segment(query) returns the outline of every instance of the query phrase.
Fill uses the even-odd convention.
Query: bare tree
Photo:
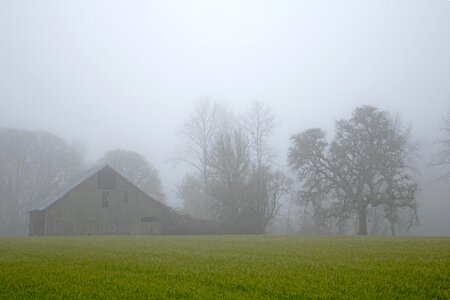
[[[206,215],[201,217],[210,216],[216,218],[223,223],[231,226],[235,232],[247,232],[262,233],[271,219],[276,215],[280,207],[281,200],[289,186],[289,179],[280,171],[274,170],[273,153],[268,142],[273,130],[275,117],[271,110],[256,102],[245,116],[237,123],[233,115],[227,107],[204,99],[195,108],[194,112],[181,129],[180,139],[185,141],[184,147],[175,162],[184,162],[194,167],[198,172],[202,186],[198,186],[197,181],[192,179],[192,175],[188,176],[178,188],[179,194],[183,201],[186,212],[190,212],[194,215],[201,211]],[[205,206],[210,209],[209,214],[204,211]],[[199,206],[195,210],[193,206]],[[191,197],[195,194],[196,198]]]
[[[84,166],[84,156],[82,150],[74,144],[70,145],[51,133],[1,128],[0,133],[0,231],[4,234],[25,234],[27,226],[27,211],[40,201],[47,197],[61,185],[65,183]]]
[[[438,179],[445,180],[450,179],[450,111],[444,119],[440,130],[444,133],[438,142],[442,149],[437,155],[435,159],[434,166],[437,167],[443,167],[444,171],[443,175]]]
[[[249,219],[247,222],[251,228],[253,233],[264,233],[267,226],[272,219],[277,215],[280,208],[283,197],[287,195],[290,189],[291,183],[290,179],[282,172],[278,170],[275,171],[269,170],[264,171],[264,191],[261,193],[261,177],[260,179],[261,173],[254,172],[254,169],[249,169],[246,176],[247,180],[245,187],[240,196],[242,200],[242,204],[245,209],[244,211],[246,214],[245,218]],[[261,196],[263,193],[264,197]]]
[[[159,177],[158,172],[146,159],[144,156],[132,151],[117,149],[106,153],[100,160],[99,163],[104,164],[108,164],[154,199],[166,203],[166,197],[162,187],[161,181]]]
[[[274,218],[279,210],[282,197],[287,194],[290,186],[290,181],[283,172],[274,170],[274,151],[269,144],[269,140],[272,135],[275,124],[275,114],[267,107],[256,101],[246,114],[242,118],[242,126],[246,133],[249,141],[252,172],[251,177],[251,192],[249,196],[252,200],[252,206],[255,211],[255,217],[258,219],[257,226],[260,232],[263,232],[270,220]]]
[[[275,125],[275,116],[269,108],[264,106],[259,102],[255,102],[246,115],[242,119],[243,128],[244,128],[249,138],[252,156],[257,170],[263,170],[263,168],[271,163],[271,159],[273,155],[273,151],[270,147],[268,141],[273,132]]]
[[[385,112],[369,106],[356,108],[351,119],[336,121],[336,133],[335,138],[330,144],[326,141],[324,132],[320,129],[311,129],[292,137],[292,145],[289,150],[288,162],[292,170],[296,172],[302,183],[302,192],[309,201],[322,201],[328,198],[331,202],[324,214],[329,219],[334,219],[342,227],[353,215],[357,215],[358,234],[367,235],[367,210],[369,206],[383,206],[385,213],[385,218],[394,224],[399,221],[399,209],[406,209],[410,211],[409,226],[417,223],[417,205],[415,199],[417,187],[408,173],[408,159],[411,153],[408,132],[402,130],[398,119],[391,117]],[[393,224],[390,230],[395,234]]]
[[[246,200],[245,197],[250,165],[248,141],[243,133],[238,128],[230,132],[221,132],[216,136],[211,163],[213,174],[213,181],[211,191],[213,198],[213,206],[216,217],[221,221],[230,223],[239,218],[240,213],[245,205]]]
[[[231,116],[226,105],[214,101],[209,98],[203,98],[194,106],[194,110],[189,116],[188,120],[182,124],[178,132],[178,137],[180,142],[175,156],[172,160],[176,165],[182,163],[186,164],[191,167],[197,172],[202,184],[202,188],[198,191],[204,195],[200,197],[193,203],[188,203],[192,198],[181,199],[185,205],[186,210],[193,205],[198,205],[203,207],[197,211],[205,211],[205,206],[208,210],[212,204],[210,196],[211,165],[213,146],[217,133],[227,127],[230,120]],[[210,213],[198,217],[208,218]],[[179,193],[179,197],[187,194]]]
[[[205,188],[207,188],[210,175],[211,150],[213,146],[215,135],[220,129],[226,114],[226,106],[217,102],[215,102],[208,98],[204,98],[194,106],[194,111],[189,115],[189,119],[183,123],[179,130],[178,135],[181,145],[177,150],[176,156],[173,160],[176,164],[181,163],[185,163],[191,166],[198,171],[204,183]]]

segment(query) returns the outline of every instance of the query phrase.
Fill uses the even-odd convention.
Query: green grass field
[[[107,299],[164,298],[235,299],[241,298],[260,299],[345,298],[450,299],[450,238],[346,237],[313,236],[309,237],[249,236],[156,236],[152,237],[62,237],[40,238],[0,238],[0,299],[29,298],[103,298]]]

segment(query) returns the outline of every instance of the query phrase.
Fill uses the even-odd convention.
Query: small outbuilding
[[[29,235],[34,236],[61,235],[146,235],[159,234],[163,232],[164,219],[170,215],[170,210],[165,204],[153,199],[131,182],[109,166],[105,165],[90,169],[80,174],[66,185],[32,209],[29,213]]]

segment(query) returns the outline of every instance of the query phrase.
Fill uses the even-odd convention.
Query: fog
[[[450,189],[448,183],[433,183],[437,175],[427,167],[437,146],[433,144],[441,133],[439,129],[444,116],[450,109],[450,2],[442,0],[323,1],[13,1],[0,1],[0,127],[49,131],[69,141],[74,140],[85,146],[88,160],[95,163],[105,152],[118,148],[135,151],[145,156],[158,171],[169,203],[175,207],[181,207],[173,189],[188,169],[184,166],[175,167],[169,162],[178,147],[177,130],[188,117],[196,103],[204,97],[227,103],[238,114],[243,114],[255,100],[269,106],[276,116],[276,125],[271,143],[278,149],[277,164],[285,169],[290,136],[312,127],[322,127],[331,135],[335,120],[349,117],[356,106],[369,105],[400,114],[404,125],[411,127],[413,138],[425,144],[416,160],[419,171],[421,186],[419,206],[420,227],[413,230],[418,234],[450,235]]]

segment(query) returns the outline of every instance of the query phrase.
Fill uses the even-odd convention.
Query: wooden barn
[[[161,234],[163,230],[164,218],[168,217],[169,208],[162,203],[153,199],[140,189],[112,168],[107,165],[90,169],[73,179],[70,183],[42,202],[29,212],[29,235],[34,236],[59,235],[142,235]]]

